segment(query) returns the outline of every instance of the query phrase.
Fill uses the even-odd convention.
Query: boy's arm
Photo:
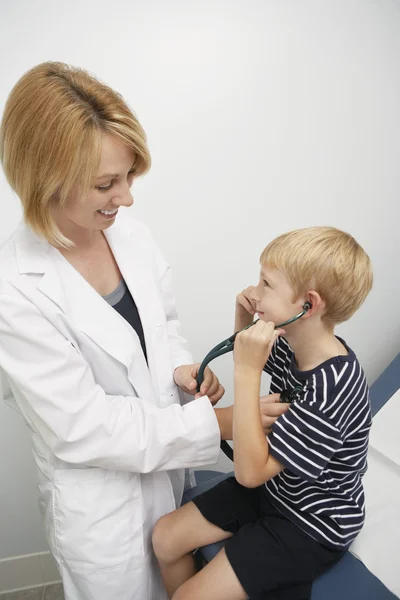
[[[251,294],[254,289],[254,286],[250,286],[236,296],[235,316],[234,333],[241,331],[253,323],[256,307],[254,302],[251,297]],[[275,348],[273,348],[263,368],[264,371],[271,375],[275,364]]]
[[[227,407],[214,409],[218,422],[220,428],[221,436],[221,440],[232,440],[233,438],[232,434],[233,426],[232,428],[233,420],[233,405]]]
[[[278,394],[269,394],[271,395],[261,397],[259,400],[259,408],[264,435],[270,434],[272,426],[278,418],[288,410],[289,405],[284,403],[282,404],[277,401]],[[233,405],[227,407],[214,409],[219,424],[222,440],[233,440]]]
[[[270,455],[268,443],[262,425],[259,405],[261,374],[264,366],[270,354],[277,337],[285,332],[274,330],[274,323],[265,323],[260,321],[252,327],[238,334],[236,338],[234,351],[235,367],[235,374],[234,378],[235,390],[233,420],[233,434],[235,457],[235,475],[239,483],[247,487],[256,487],[277,475],[285,467]]]
[[[235,401],[233,415],[233,432],[235,459],[234,466],[236,480],[243,486],[251,488],[257,487],[276,476],[285,467],[269,454],[269,446],[262,425],[259,403],[261,373],[256,369],[249,367],[240,367],[235,370]]]

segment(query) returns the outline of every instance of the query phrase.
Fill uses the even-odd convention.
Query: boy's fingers
[[[239,302],[249,313],[254,314],[254,309],[251,303],[247,298],[242,295],[241,295],[238,300]]]
[[[286,403],[270,403],[266,404],[261,404],[261,411],[265,417],[278,417],[285,413],[289,409],[290,404]]]
[[[280,402],[280,394],[278,393],[274,393],[270,394],[263,396],[260,397],[260,402],[265,402],[269,403]]]

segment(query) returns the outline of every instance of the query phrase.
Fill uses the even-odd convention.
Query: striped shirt
[[[270,393],[280,393],[284,390],[299,388],[297,396],[286,413],[277,419],[268,438],[270,453],[286,468],[265,484],[265,490],[272,503],[289,519],[309,535],[324,545],[336,549],[342,549],[349,546],[363,526],[365,514],[365,504],[362,479],[367,467],[367,454],[371,415],[368,386],[362,369],[353,351],[339,338],[348,351],[348,355],[331,358],[310,371],[299,371],[296,366],[294,354],[287,341],[281,337],[276,342],[264,370],[272,376]]]

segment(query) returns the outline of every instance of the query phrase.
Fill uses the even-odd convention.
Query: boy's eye
[[[265,280],[263,280],[263,282],[264,286],[269,287],[269,283]]]

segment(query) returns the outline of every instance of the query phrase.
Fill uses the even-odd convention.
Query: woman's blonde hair
[[[273,240],[263,251],[260,258],[261,263],[280,270],[285,274],[294,292],[293,302],[311,289],[317,291],[326,304],[323,320],[333,326],[349,319],[363,303],[372,287],[373,279],[371,262],[367,254],[351,235],[332,227],[311,227],[286,233]]]
[[[51,207],[63,204],[73,189],[78,189],[83,198],[93,185],[100,159],[102,134],[117,135],[135,154],[134,171],[136,176],[144,173],[149,169],[151,161],[144,130],[121,96],[116,92],[85,71],[60,62],[46,62],[31,69],[19,80],[11,92],[6,104],[0,130],[0,159],[9,184],[21,199],[26,222],[40,235],[54,245],[70,247],[71,243],[58,229],[51,216]]]

